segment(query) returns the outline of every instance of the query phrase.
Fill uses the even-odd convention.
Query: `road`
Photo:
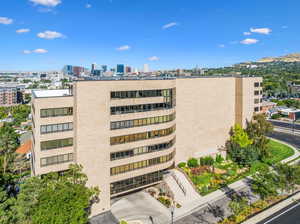
[[[293,124],[288,122],[284,122],[272,120],[268,120],[276,127],[279,127],[292,129],[293,128]],[[295,123],[294,126],[295,130],[300,130],[300,124]]]
[[[295,202],[285,208],[273,214],[267,218],[256,224],[299,224],[300,222],[300,204],[299,202]]]
[[[271,132],[273,133],[268,134],[268,136],[282,141],[286,142],[291,145],[297,148],[298,150],[300,147],[300,136],[287,133],[275,131]]]

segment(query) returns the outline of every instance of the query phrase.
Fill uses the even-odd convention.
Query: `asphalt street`
[[[257,224],[300,224],[300,206],[299,202],[295,202],[285,208],[275,213]]]
[[[293,128],[293,124],[291,123],[278,121],[270,120],[270,121],[275,127],[279,127],[292,129]],[[300,124],[295,123],[294,126],[295,130],[300,130]]]
[[[282,141],[286,142],[291,145],[297,148],[298,150],[300,147],[300,136],[287,133],[275,131],[271,132],[273,133],[268,134],[268,136],[279,140]],[[300,222],[298,223],[300,224]]]

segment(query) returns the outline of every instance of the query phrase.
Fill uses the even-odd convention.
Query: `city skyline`
[[[81,65],[88,68],[93,61],[113,68],[118,63],[140,68],[147,63],[153,70],[166,69],[202,67],[212,67],[225,66],[244,61],[255,60],[265,56],[276,56],[299,51],[297,33],[297,23],[299,16],[296,11],[300,3],[293,0],[283,3],[274,3],[256,0],[247,5],[234,0],[224,3],[215,1],[202,3],[193,0],[184,5],[181,1],[134,1],[126,2],[119,0],[88,1],[81,0],[75,5],[69,0],[12,0],[2,5],[2,9],[0,13],[0,30],[3,43],[0,67],[0,71],[19,70],[25,71],[32,70],[59,70],[66,64]]]

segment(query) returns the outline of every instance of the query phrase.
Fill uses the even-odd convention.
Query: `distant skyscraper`
[[[73,73],[73,66],[71,65],[65,65],[63,69],[63,74],[68,75],[72,75]]]
[[[124,64],[117,64],[116,73],[119,75],[124,75],[125,69]]]
[[[94,62],[91,66],[91,74],[94,74],[96,69],[96,64]]]
[[[150,69],[148,64],[144,64],[143,68],[143,72],[146,73],[150,72]]]
[[[125,71],[126,71],[126,75],[127,74],[132,72],[132,68],[130,66],[126,66]]]
[[[101,67],[103,72],[107,72],[107,65],[102,65]]]

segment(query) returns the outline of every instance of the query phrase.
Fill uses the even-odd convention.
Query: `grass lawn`
[[[294,150],[290,147],[286,145],[280,143],[272,140],[270,140],[269,145],[271,153],[271,154],[270,158],[266,159],[265,162],[270,165],[274,165],[273,164],[285,159],[293,155],[294,155]]]

